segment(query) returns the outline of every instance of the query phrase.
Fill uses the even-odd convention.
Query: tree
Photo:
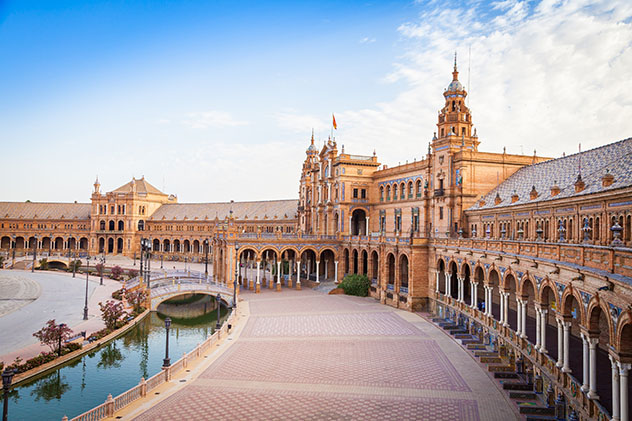
[[[119,266],[117,265],[111,268],[111,275],[113,279],[118,280],[122,274],[123,273],[123,269]]]
[[[69,271],[77,271],[81,265],[81,260],[74,260],[70,262]]]
[[[33,334],[41,343],[48,346],[51,350],[51,352],[57,352],[58,355],[61,355],[62,343],[72,336],[73,331],[65,324],[56,324],[55,319],[50,319],[43,328]]]
[[[99,305],[102,314],[102,318],[107,328],[112,330],[117,328],[119,321],[125,314],[124,308],[122,303],[109,300],[104,304],[100,302]]]
[[[133,291],[127,291],[125,297],[127,301],[131,304],[136,312],[140,311],[144,307],[143,305],[147,297],[147,294],[145,290],[138,289]]]
[[[48,263],[47,258],[42,258],[41,260],[40,258],[39,265],[40,263],[39,269],[43,270],[47,270],[48,268]]]
[[[342,282],[337,287],[343,289],[346,295],[352,295],[364,297],[368,296],[368,291],[370,286],[370,282],[367,276],[362,274],[350,274],[346,275]]]

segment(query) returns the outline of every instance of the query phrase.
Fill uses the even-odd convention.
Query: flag
[[[337,130],[337,125],[334,114],[332,112],[333,124],[333,128]]]

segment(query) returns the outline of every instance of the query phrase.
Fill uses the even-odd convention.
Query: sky
[[[177,195],[180,203],[297,198],[301,168],[313,129],[319,147],[330,136],[332,112],[339,128],[333,132],[339,148],[350,154],[377,154],[380,162],[390,167],[424,157],[436,127],[438,110],[443,106],[442,92],[450,82],[455,51],[482,150],[554,157],[589,149],[632,136],[632,4],[629,0],[455,1],[205,1],[63,1],[0,0],[0,201],[88,202],[97,176],[103,191],[110,191],[140,176],[165,192]]]

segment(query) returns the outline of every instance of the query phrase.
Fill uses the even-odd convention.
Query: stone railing
[[[173,375],[187,368],[189,362],[203,358],[203,354],[207,351],[228,333],[229,327],[234,322],[235,314],[233,310],[220,329],[219,329],[203,342],[199,344],[190,352],[184,354],[182,358],[147,380],[141,378],[140,383],[132,388],[113,398],[110,393],[104,403],[72,419],[72,421],[95,421],[114,416],[115,412],[120,410],[139,399],[146,397],[150,392],[164,383],[169,382]],[[64,417],[61,421],[68,421],[68,417]]]
[[[553,261],[580,266],[626,277],[632,277],[632,249],[621,247],[613,247],[585,244],[555,243],[532,241],[480,239],[434,239],[434,246],[438,248],[443,246],[449,248],[466,249],[489,253],[503,253],[519,257]]]

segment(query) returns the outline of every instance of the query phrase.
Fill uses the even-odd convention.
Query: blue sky
[[[461,79],[470,90],[470,103],[483,150],[533,153],[554,156],[576,151],[580,141],[585,149],[632,136],[632,111],[630,67],[632,63],[631,7],[624,1],[574,2],[509,0],[501,2],[356,2],[118,1],[100,2],[0,1],[0,112],[0,166],[11,181],[0,184],[0,200],[88,201],[96,174],[107,191],[143,175],[157,187],[178,195],[181,202],[296,198],[301,164],[313,127],[320,142],[329,135],[331,114],[335,112],[339,127],[335,138],[349,153],[370,154],[376,148],[380,161],[391,166],[423,156],[432,134],[444,87],[449,83],[453,51],[459,52]],[[470,83],[468,87],[467,64],[471,48]]]

